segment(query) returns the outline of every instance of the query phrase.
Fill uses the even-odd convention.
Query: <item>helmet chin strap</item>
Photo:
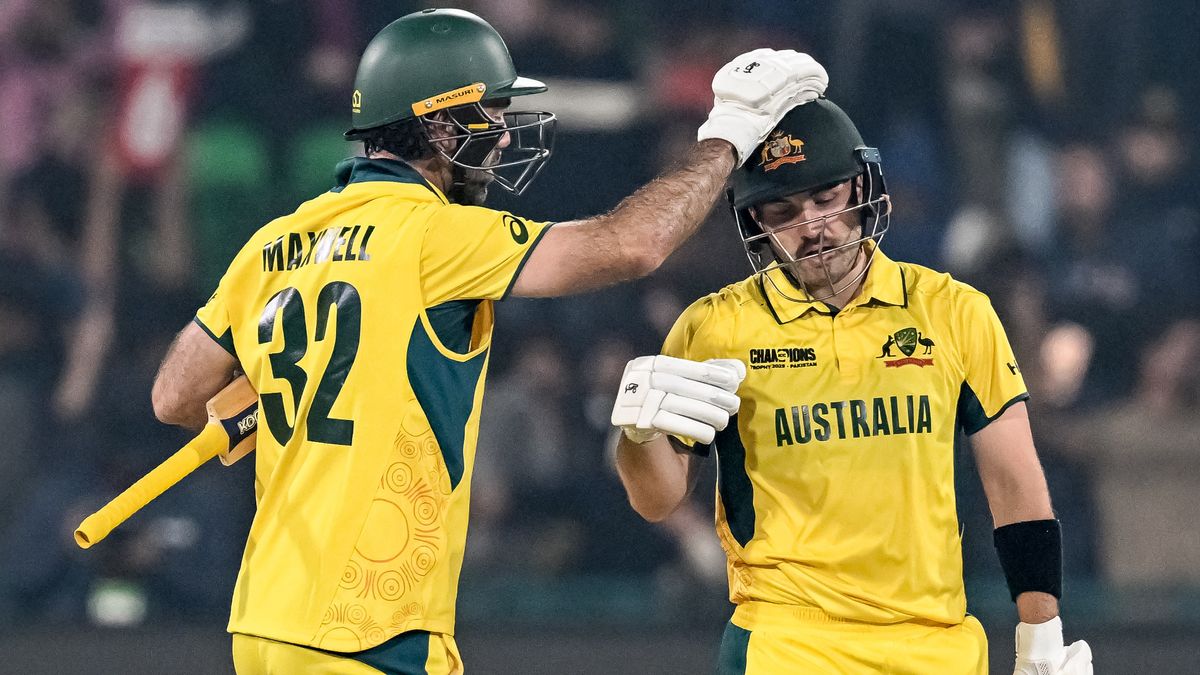
[[[782,296],[796,302],[824,302],[836,297],[841,293],[861,282],[865,277],[879,248],[879,242],[887,230],[886,226],[881,230],[873,225],[870,235],[862,236],[878,213],[880,206],[871,201],[861,202],[847,209],[857,211],[859,227],[851,233],[846,242],[817,253],[796,259],[772,233],[768,235],[771,245],[769,250],[774,262],[766,266],[761,272]],[[796,269],[801,262],[813,258],[821,265],[829,290],[819,295],[813,292],[798,276]],[[855,246],[855,257],[845,272],[835,279],[828,260],[851,246]],[[769,273],[773,269],[779,269],[788,282],[805,297],[797,297],[780,286]],[[861,270],[853,274],[853,269],[863,254],[866,258]],[[885,218],[890,212],[890,204],[885,195],[883,206]],[[822,248],[825,243],[823,230],[821,236]]]
[[[478,170],[468,169],[457,164],[451,162],[451,184],[446,191],[446,198],[453,203],[474,206],[482,206],[487,196],[488,182],[470,181],[468,177],[468,172]]]
[[[456,138],[456,146],[453,151],[443,153],[451,163],[451,184],[446,192],[447,198],[456,203],[468,205],[482,205],[486,197],[489,180],[471,180],[472,173],[481,175],[489,173],[486,169],[472,168],[485,166],[488,158],[497,147],[500,141],[500,135],[479,137],[469,131],[469,125],[477,124],[485,124],[491,127],[489,131],[503,130],[503,124],[498,125],[489,117],[479,103],[469,105],[447,111],[451,123],[467,133]]]
[[[482,173],[481,171],[464,166],[454,159],[454,152],[437,151],[437,155],[445,164],[449,171],[449,181],[444,190],[444,194],[449,201],[457,204],[479,206],[483,204],[487,194],[487,181],[471,180],[471,173]]]
[[[467,201],[468,197],[467,192],[467,183],[464,169],[457,164],[451,163],[451,183],[446,192],[447,198],[453,203],[471,205],[478,205]]]
[[[434,156],[445,162],[448,166],[450,177],[449,184],[443,187],[443,192],[448,200],[453,203],[468,205],[481,205],[487,189],[482,190],[482,194],[477,194],[471,189],[472,184],[468,179],[467,168],[460,165],[459,156],[472,156],[477,154],[470,146],[470,133],[456,134],[461,130],[465,130],[465,126],[454,117],[453,109],[440,111],[428,117],[419,118],[422,130],[421,136],[426,146],[432,150]],[[478,116],[484,117],[483,108],[477,103],[471,105],[478,110]]]
[[[775,265],[793,286],[807,296],[807,300],[791,297],[771,279],[772,283],[781,294],[795,301],[824,301],[832,298],[856,283],[861,274],[838,289],[838,284],[848,276],[861,255],[862,233],[865,229],[866,221],[865,205],[859,202],[857,181],[852,181],[849,202],[855,205],[847,208],[857,210],[858,224],[857,231],[853,231],[848,239],[852,243],[860,243],[854,259],[846,273],[834,280],[828,257],[836,257],[847,244],[843,244],[808,256],[797,258],[783,246],[782,242],[773,234],[769,235],[771,254],[775,261]],[[798,278],[795,268],[805,259],[814,259],[820,264],[829,288],[829,294],[819,296],[809,289],[809,285]],[[822,249],[826,247],[825,234],[828,221],[822,223],[819,243]],[[864,270],[870,265],[870,257]]]

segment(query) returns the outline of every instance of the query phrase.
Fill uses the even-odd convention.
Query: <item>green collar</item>
[[[392,182],[424,186],[442,201],[448,203],[444,195],[417,171],[404,161],[380,158],[350,157],[336,164],[335,173],[337,184],[332,191],[339,192],[351,184],[373,182]]]

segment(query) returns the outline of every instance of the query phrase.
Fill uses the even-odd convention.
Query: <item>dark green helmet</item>
[[[398,18],[381,30],[368,45],[358,67],[352,99],[352,128],[345,134],[348,139],[360,138],[365,131],[455,105],[538,93],[547,90],[542,82],[517,76],[509,51],[502,38],[490,24],[472,13],[455,9],[428,9]]]
[[[756,273],[782,266],[786,274],[799,261],[789,253],[781,252],[773,234],[765,231],[753,217],[752,207],[794,194],[834,185],[861,175],[861,183],[856,185],[852,204],[844,211],[858,211],[862,225],[861,238],[842,244],[841,249],[870,240],[878,244],[890,225],[890,201],[883,178],[878,149],[867,147],[853,122],[839,106],[823,97],[790,109],[744,165],[735,172],[729,194],[730,203],[749,259]],[[784,228],[804,227],[815,221],[790,223]],[[838,214],[825,214],[823,220]]]
[[[812,102],[797,106],[787,113],[765,141],[735,174],[733,179],[734,207],[740,209],[787,195],[846,180],[864,171],[865,167],[859,153],[866,146],[855,125],[841,108],[827,99],[820,98]]]
[[[453,182],[446,194],[454,201],[478,204],[486,194],[486,185],[492,182],[517,195],[533,181],[551,154],[556,117],[548,112],[504,112],[502,120],[484,107],[490,101],[544,92],[547,86],[537,80],[517,76],[505,41],[487,22],[472,13],[455,9],[428,9],[399,18],[377,33],[365,50],[358,68],[352,100],[352,127],[345,135],[347,139],[363,139],[369,146],[375,144],[377,135],[407,124],[425,151],[439,154],[453,165]]]

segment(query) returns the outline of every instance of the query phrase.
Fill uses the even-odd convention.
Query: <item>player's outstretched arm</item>
[[[1016,632],[1016,655],[1014,675],[1092,675],[1091,650],[1085,641],[1078,641],[1068,646],[1064,644],[1058,602],[1061,592],[1061,538],[1058,521],[1054,517],[1045,478],[1035,450],[1025,404],[1018,402],[970,438],[995,525],[995,544],[1011,595],[1016,603],[1020,620]]]
[[[533,251],[512,289],[514,296],[551,297],[587,291],[651,273],[699,227],[721,193],[726,181],[790,108],[821,96],[828,81],[824,68],[807,55],[788,50],[760,49],[741,55],[722,68],[713,79],[714,105],[707,122],[699,129],[698,142],[687,150],[681,162],[630,196],[607,215],[553,225]]]
[[[668,434],[706,444],[712,442],[717,431],[724,429],[741,404],[735,392],[747,373],[741,361],[722,359],[698,362],[661,355],[638,357],[626,365],[610,421],[622,430],[617,449],[617,469],[633,508],[648,521],[662,521],[679,507],[694,484],[697,462],[693,455],[679,451],[668,438]]]
[[[714,204],[735,164],[734,152],[728,142],[706,139],[690,149],[679,167],[664,174],[625,199],[611,213],[586,220],[554,224],[546,233],[531,254],[513,287],[512,295],[526,297],[553,297],[588,291],[650,274],[696,230]]]

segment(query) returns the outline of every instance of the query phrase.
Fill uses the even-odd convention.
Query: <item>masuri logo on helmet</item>
[[[434,96],[412,104],[413,113],[417,116],[423,115],[438,110],[458,105],[478,102],[482,100],[487,87],[485,83],[479,82],[463,87],[459,89]]]

